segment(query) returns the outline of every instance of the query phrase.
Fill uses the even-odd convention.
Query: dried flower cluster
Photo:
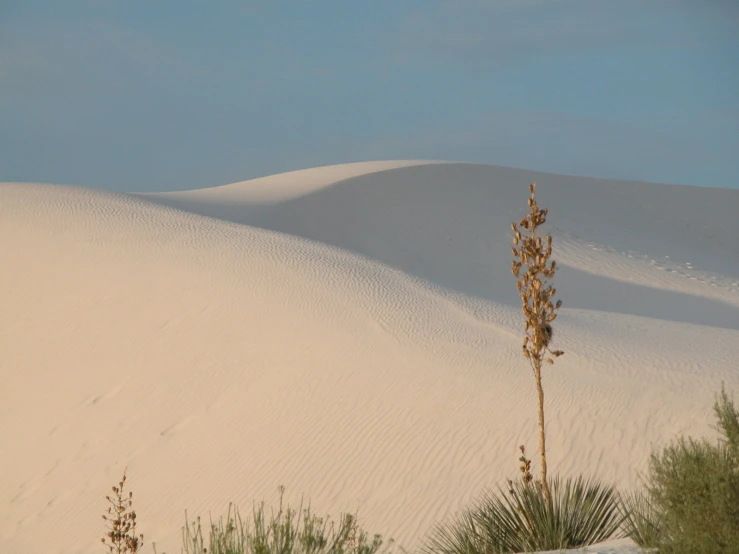
[[[512,252],[514,259],[512,263],[512,272],[517,280],[516,284],[522,303],[522,311],[524,315],[526,333],[522,347],[522,353],[526,358],[543,360],[548,363],[553,363],[552,358],[542,358],[547,351],[555,358],[565,353],[560,350],[551,351],[548,347],[551,342],[553,334],[551,323],[556,317],[555,310],[561,307],[562,303],[560,299],[554,305],[551,301],[557,290],[550,285],[545,287],[545,279],[551,279],[556,271],[556,261],[548,262],[553,249],[551,235],[537,236],[535,230],[546,221],[547,209],[539,209],[535,199],[535,183],[529,186],[530,196],[528,200],[529,214],[520,220],[518,224],[512,222],[511,227],[514,233]],[[519,275],[524,264],[527,269],[524,275]],[[527,234],[523,235],[518,227],[522,228]]]
[[[561,299],[553,305],[552,300],[556,292],[555,288],[547,284],[547,280],[552,278],[556,271],[556,262],[549,261],[552,251],[552,240],[550,235],[537,236],[537,228],[545,223],[548,210],[539,208],[535,199],[535,182],[529,185],[528,207],[530,212],[518,222],[518,226],[515,222],[510,225],[514,234],[512,252],[514,259],[512,263],[512,272],[516,280],[516,286],[520,296],[525,323],[525,333],[522,346],[522,353],[530,362],[534,375],[538,393],[539,411],[539,437],[541,461],[541,475],[540,486],[546,496],[551,498],[546,478],[547,472],[544,421],[544,398],[541,377],[542,362],[553,364],[553,358],[561,356],[564,352],[560,350],[550,350],[549,346],[553,338],[553,329],[551,324],[556,318],[555,310],[561,307]],[[526,271],[521,275],[521,270],[525,265]],[[545,357],[547,351],[552,357]]]
[[[533,477],[530,471],[531,465],[531,460],[526,458],[525,453],[525,446],[521,445],[519,448],[521,452],[521,457],[518,459],[521,463],[520,470],[522,474],[521,477],[522,481],[526,484],[532,483]]]
[[[107,525],[107,534],[100,540],[106,546],[111,554],[136,554],[143,547],[143,534],[136,536],[136,511],[129,510],[132,506],[132,492],[128,492],[128,497],[124,493],[124,486],[126,479],[125,469],[123,476],[117,487],[112,487],[114,497],[106,496],[109,506],[106,513],[102,516]]]

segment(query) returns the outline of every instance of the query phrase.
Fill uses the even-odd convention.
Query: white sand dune
[[[178,552],[184,514],[218,517],[232,500],[248,512],[254,499],[274,503],[280,483],[292,503],[304,494],[320,514],[359,510],[360,524],[412,549],[432,526],[517,471],[519,443],[536,452],[535,395],[530,370],[520,352],[522,320],[510,265],[510,222],[524,216],[528,182],[538,181],[537,198],[549,211],[558,271],[554,283],[564,304],[555,329],[555,344],[567,352],[545,375],[550,472],[593,472],[626,488],[636,485],[651,448],[681,433],[714,436],[712,403],[721,381],[739,391],[739,191],[569,177],[472,164],[417,162],[379,162],[318,168],[204,190],[161,194],[117,194],[94,189],[38,184],[0,183],[0,353],[0,551],[6,553],[90,553],[99,551],[104,497],[127,465],[141,531],[163,551]],[[603,552],[628,552],[622,540],[601,548]]]

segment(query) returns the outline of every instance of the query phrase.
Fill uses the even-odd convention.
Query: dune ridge
[[[558,295],[564,301],[554,340],[567,354],[545,378],[551,472],[589,471],[627,488],[635,485],[651,448],[681,433],[713,436],[711,405],[722,380],[739,389],[739,246],[728,238],[739,236],[739,191],[565,177],[490,166],[419,161],[346,164],[196,191],[153,194],[123,194],[79,187],[18,183],[0,183],[0,289],[3,293],[0,346],[6,360],[0,369],[0,441],[12,455],[0,458],[0,545],[8,552],[92,553],[99,545],[104,494],[127,465],[142,530],[160,551],[177,552],[184,513],[218,516],[232,500],[248,511],[253,500],[275,501],[277,485],[285,484],[289,501],[298,502],[302,492],[321,513],[358,510],[362,525],[411,549],[431,526],[517,471],[517,445],[535,446],[534,386],[519,349],[522,322],[510,267],[510,222],[523,216],[527,182],[538,181],[537,199],[550,210]]]

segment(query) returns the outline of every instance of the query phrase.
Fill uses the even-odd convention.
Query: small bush
[[[368,536],[359,526],[355,515],[342,514],[338,525],[328,518],[319,517],[311,513],[310,507],[303,509],[302,505],[296,510],[288,506],[283,509],[284,488],[280,487],[280,500],[278,512],[266,520],[263,501],[259,506],[254,505],[252,523],[242,518],[237,508],[230,506],[227,515],[216,523],[211,521],[206,538],[199,518],[191,522],[186,521],[183,531],[183,553],[189,554],[376,554],[384,544],[381,535],[376,535],[370,540]]]
[[[617,531],[623,520],[619,507],[619,497],[614,487],[581,478],[563,480],[556,477],[550,480],[550,499],[544,494],[540,485],[525,481],[515,482],[509,481],[508,491],[499,490],[498,494],[487,491],[476,505],[460,514],[451,523],[439,525],[433,530],[420,549],[423,554],[481,554],[526,552],[581,547],[607,540]]]
[[[723,439],[715,445],[704,439],[700,440],[681,438],[657,453],[651,454],[647,490],[651,501],[659,515],[663,532],[659,547],[661,553],[693,553],[700,554],[739,553],[739,414],[722,386],[722,391],[714,407]]]

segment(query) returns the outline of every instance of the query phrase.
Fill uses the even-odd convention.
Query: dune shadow
[[[559,297],[568,308],[587,309],[653,318],[664,320],[739,330],[739,309],[720,301],[696,295],[626,282],[593,274],[568,266],[561,266],[555,278]]]
[[[545,174],[508,168],[470,164],[419,165],[382,171],[344,180],[307,195],[272,204],[256,204],[235,200],[219,201],[217,197],[162,196],[145,198],[154,202],[201,215],[298,236],[354,252],[396,268],[408,274],[464,294],[512,305],[519,303],[510,269],[510,222],[521,217],[528,183],[546,176],[546,185],[536,194],[542,205],[549,207],[556,242],[556,217],[566,217],[569,229],[616,231],[619,241],[634,239],[633,250],[638,250],[647,229],[653,245],[666,244],[685,229],[669,222],[656,226],[644,201],[645,190],[640,183],[615,182],[606,186],[593,179]],[[592,274],[570,266],[562,266],[555,283],[566,307],[588,309],[739,330],[739,308],[707,297],[632,283]],[[691,188],[670,189],[669,195],[690,195],[684,201],[693,208],[698,200],[713,208],[729,209],[711,195],[725,192],[718,189],[705,191],[698,197]],[[727,264],[724,253],[699,247],[704,243],[687,244],[708,264]]]

